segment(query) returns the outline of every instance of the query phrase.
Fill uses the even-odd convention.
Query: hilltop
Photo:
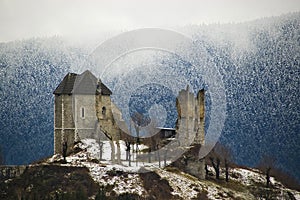
[[[204,180],[200,180],[190,175],[183,172],[177,168],[168,166],[163,168],[158,168],[150,164],[143,167],[137,167],[143,163],[132,163],[131,167],[126,166],[126,164],[120,165],[113,164],[105,159],[108,155],[103,154],[103,160],[99,161],[97,156],[99,147],[97,143],[94,139],[85,139],[76,145],[72,154],[66,157],[66,162],[64,162],[63,157],[58,154],[37,163],[29,165],[20,176],[0,182],[1,193],[0,194],[0,199],[109,199],[241,199],[300,199],[300,192],[288,188],[271,176],[271,188],[265,188],[265,177],[263,173],[257,169],[245,168],[234,168],[230,169],[230,181],[227,183],[222,175],[220,180],[216,180],[213,175],[213,171],[212,167],[208,166],[211,175]]]

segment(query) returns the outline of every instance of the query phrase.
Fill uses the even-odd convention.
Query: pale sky
[[[241,22],[269,16],[276,16],[287,13],[300,11],[300,0],[0,0],[0,42],[4,42],[35,37],[40,37],[57,35],[58,36],[69,37],[75,40],[84,40],[84,38],[91,38],[113,31],[122,31],[148,27],[169,28],[175,26],[206,23],[206,24],[215,23]]]

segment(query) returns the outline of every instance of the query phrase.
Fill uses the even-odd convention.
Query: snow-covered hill
[[[211,177],[205,180],[200,180],[175,168],[171,167],[159,168],[154,165],[149,165],[144,168],[137,166],[129,167],[125,164],[119,165],[109,163],[109,157],[110,153],[108,148],[104,148],[104,157],[108,160],[97,161],[99,151],[99,147],[97,143],[94,139],[86,139],[77,145],[83,150],[66,158],[67,163],[58,165],[67,166],[86,167],[89,169],[89,173],[93,180],[101,186],[106,188],[111,187],[106,193],[107,197],[113,192],[118,195],[125,194],[136,194],[143,198],[155,199],[156,198],[160,199],[158,194],[153,194],[146,185],[142,175],[152,172],[158,175],[159,179],[166,180],[171,189],[170,193],[173,199],[245,199],[300,199],[300,192],[287,188],[273,177],[271,177],[271,188],[265,188],[265,177],[261,171],[255,169],[235,168],[230,170],[230,180],[228,183],[223,180],[216,180]],[[59,163],[63,158],[59,155],[55,155],[42,164],[48,164]],[[208,169],[213,172],[212,166]],[[146,180],[150,183],[155,180]],[[96,198],[93,195],[91,199]],[[142,166],[142,163],[137,164]]]

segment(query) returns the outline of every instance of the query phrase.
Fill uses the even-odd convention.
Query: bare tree
[[[126,151],[126,160],[130,161],[129,162],[129,166],[131,166],[131,155],[130,151],[131,147],[130,149],[131,142],[129,141],[125,141]]]
[[[161,160],[159,151],[157,151],[158,159],[159,163],[159,167],[161,167]],[[159,144],[157,144],[157,149],[159,149]]]
[[[225,179],[227,183],[229,180],[229,163],[227,159],[225,158],[224,160],[225,164],[224,162],[225,166]]]
[[[270,187],[271,184],[270,180],[271,170],[275,168],[275,164],[276,160],[275,158],[269,155],[265,154],[266,155],[263,155],[260,162],[258,166],[258,168],[264,172],[266,177],[266,187]]]
[[[206,176],[210,175],[209,174],[209,172],[208,167],[206,162],[205,167]]]
[[[219,143],[218,142],[215,148],[215,152],[216,150],[217,156],[218,154],[221,160],[222,158],[225,170],[225,179],[227,183],[229,180],[229,169],[230,165],[232,162],[232,154],[230,148],[226,146]]]
[[[216,174],[216,179],[219,179],[220,171],[220,160],[217,156],[216,161],[215,163],[214,158],[215,157],[209,157],[209,158],[214,169]]]
[[[140,136],[139,134],[140,128],[144,123],[144,118],[142,114],[138,112],[136,112],[132,115],[132,119],[134,123],[134,127],[136,131],[137,136],[136,139],[136,152],[138,152],[138,146],[140,142],[139,139],[140,139],[139,136]]]
[[[300,183],[293,175],[286,172],[282,169],[276,167],[272,169],[272,176],[275,176],[277,180],[283,184],[287,187],[291,189],[297,190],[300,191]]]
[[[146,126],[149,122],[149,120],[142,114],[138,112],[136,112],[131,116],[133,123],[134,121],[134,125],[136,132],[137,137],[136,138],[136,165],[138,165],[138,159],[137,159],[138,157],[139,149],[138,145],[140,144],[140,129],[142,126]]]
[[[230,148],[226,146],[221,144],[218,142],[208,156],[209,160],[215,171],[216,175],[216,179],[219,179],[220,171],[220,166],[223,166],[225,169],[225,179],[227,183],[229,180],[229,170],[230,166],[232,163],[232,154]],[[207,166],[206,169],[206,174],[207,176],[209,172]]]
[[[156,127],[158,127],[158,120],[156,117],[152,117],[150,123],[146,126],[144,130],[145,130],[147,137],[143,139],[144,144],[148,145],[148,161],[150,164],[151,160],[152,152],[157,150],[158,148],[158,146],[156,145],[160,144],[161,140],[160,135],[160,130]]]

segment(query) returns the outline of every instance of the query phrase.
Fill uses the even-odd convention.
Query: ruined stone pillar
[[[199,160],[199,151],[202,145],[204,145],[204,139],[205,135],[204,131],[205,115],[205,94],[204,90],[200,90],[197,94],[197,97],[195,98],[193,93],[189,92],[189,87],[187,87],[186,90],[181,90],[177,98],[178,122],[178,130],[179,138],[183,138],[180,134],[184,135],[184,143],[184,147],[190,149],[177,161],[173,164],[178,167],[182,170],[201,179],[205,179],[205,163],[204,159]]]

